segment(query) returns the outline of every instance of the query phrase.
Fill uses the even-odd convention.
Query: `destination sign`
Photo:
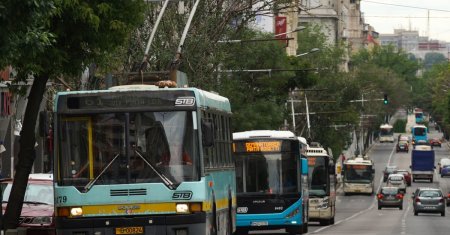
[[[290,151],[295,152],[299,152],[299,146],[298,142],[287,140],[245,140],[241,141],[235,141],[233,144],[233,151],[236,153],[247,153],[268,152],[286,152]]]
[[[268,142],[249,142],[245,143],[246,151],[249,152],[267,152],[267,151],[271,152],[276,151],[280,151],[281,149],[281,145],[280,141],[270,141]]]
[[[349,171],[351,169],[360,170],[365,170],[369,168],[371,166],[367,165],[346,165],[346,167]]]
[[[101,110],[124,109],[134,109],[138,108],[143,109],[170,108],[168,107],[174,108],[178,107],[183,110],[195,108],[195,97],[193,91],[181,90],[169,90],[167,91],[133,91],[111,92],[89,93],[65,94],[60,96],[58,103],[60,112],[70,111],[71,112],[79,110],[93,110],[97,111]]]

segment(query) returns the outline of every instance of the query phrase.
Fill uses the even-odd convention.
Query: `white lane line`
[[[358,212],[344,219],[337,221],[334,225],[330,225],[326,226],[314,231],[315,232],[307,233],[310,234],[314,234],[322,231],[328,228],[339,224],[350,220],[357,216],[358,216],[374,208],[375,206],[375,204],[377,201],[374,196],[373,199],[371,206],[368,208]],[[395,147],[396,147],[395,144],[390,154],[388,161],[388,166],[391,161],[393,154],[394,156]],[[380,180],[380,182],[376,192],[375,193],[375,194],[379,191],[381,186],[383,182],[383,175]]]

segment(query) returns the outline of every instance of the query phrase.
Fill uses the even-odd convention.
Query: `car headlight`
[[[31,224],[38,224],[42,225],[47,224],[51,224],[53,219],[52,217],[48,216],[38,216],[40,217],[35,217],[31,220]]]

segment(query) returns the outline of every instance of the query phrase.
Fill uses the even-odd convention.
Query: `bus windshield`
[[[190,181],[199,180],[198,163],[198,142],[194,130],[193,112],[177,111],[175,112],[146,112],[93,114],[81,116],[62,115],[58,118],[59,152],[60,157],[59,164],[61,185],[72,185],[85,187],[89,184],[119,184],[138,183],[161,182],[167,185],[180,183],[184,181]]]
[[[327,181],[328,179],[326,157],[322,156],[316,157],[309,156],[308,159],[308,164],[309,182],[310,180],[309,189],[309,196],[313,197],[316,196],[323,196],[327,195]]]
[[[366,165],[345,165],[344,178],[346,182],[355,183],[371,183],[373,179],[372,172],[372,166]]]
[[[297,170],[298,166],[297,161],[297,157],[291,153],[253,153],[251,154],[240,154],[236,156],[236,163],[237,193],[256,194],[286,194],[299,192]]]
[[[392,136],[393,134],[393,129],[391,128],[381,128],[380,131],[380,135],[383,136]]]
[[[426,134],[426,129],[424,128],[415,127],[414,129],[414,133],[412,133],[416,136],[425,136]]]

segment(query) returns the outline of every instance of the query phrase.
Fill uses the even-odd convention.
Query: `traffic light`
[[[384,105],[387,105],[389,103],[387,94],[384,94],[384,100],[383,101]]]

